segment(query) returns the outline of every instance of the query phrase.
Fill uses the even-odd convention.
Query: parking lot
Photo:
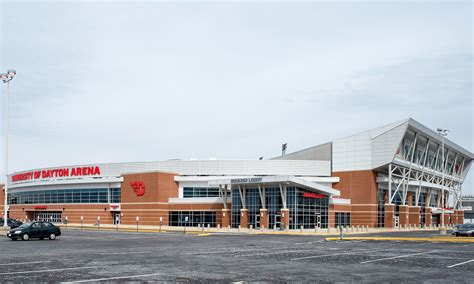
[[[1,258],[0,263],[0,282],[11,281],[48,281],[85,282],[129,280],[142,281],[179,281],[186,282],[229,281],[379,281],[401,280],[406,281],[450,281],[471,282],[474,277],[474,243],[398,242],[350,241],[327,242],[323,237],[287,235],[253,235],[221,234],[205,236],[179,233],[144,233],[65,230],[62,236],[54,241],[45,240],[11,241],[5,237],[0,237]]]

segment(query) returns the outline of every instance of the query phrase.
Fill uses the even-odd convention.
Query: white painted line
[[[337,256],[341,255],[354,254],[360,253],[373,252],[381,251],[381,249],[377,250],[369,250],[366,249],[362,250],[357,250],[349,252],[336,253],[332,254],[318,255],[309,256],[296,258],[291,259],[292,261],[308,259],[311,259],[325,257]]]
[[[68,268],[54,269],[42,270],[26,271],[12,272],[4,273],[0,273],[0,275],[26,274],[35,273],[49,272],[62,271],[71,270],[90,269],[97,268],[97,266],[92,266],[88,267],[76,267]]]
[[[396,256],[392,257],[383,258],[379,259],[371,260],[360,262],[362,264],[368,263],[381,261],[395,259],[402,258],[419,255],[432,253],[437,252],[439,251],[435,250],[433,251],[431,251],[418,253],[403,255]]]
[[[186,255],[192,255],[209,254],[220,254],[240,252],[253,251],[257,251],[268,250],[270,249],[245,249],[241,250],[223,250],[208,252],[209,251],[201,252],[196,252],[186,253]]]
[[[78,283],[95,282],[111,280],[125,279],[129,279],[143,277],[147,277],[151,276],[162,275],[162,273],[155,273],[151,274],[133,275],[128,276],[124,276],[105,278],[91,279],[81,280],[66,282],[61,282],[64,283]]]
[[[474,259],[471,260],[459,263],[452,265],[446,267],[449,268],[450,268],[465,264],[472,262],[474,262]]]
[[[301,250],[288,250],[282,251],[261,253],[249,254],[234,256],[237,257],[245,257],[256,256],[271,255],[288,253],[301,252],[306,252],[321,251],[321,249],[319,248],[317,249]]]
[[[133,252],[125,252],[109,253],[100,253],[98,254],[105,255],[121,255],[136,254],[153,253],[157,252],[155,251],[135,251]]]
[[[33,264],[48,263],[53,261],[35,261],[33,262],[26,262],[14,263],[10,263],[0,264],[0,266],[7,266],[18,265],[29,264]]]

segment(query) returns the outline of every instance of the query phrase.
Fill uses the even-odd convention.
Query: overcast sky
[[[443,127],[450,129],[449,138],[473,152],[473,7],[470,1],[454,3],[407,2],[378,4],[372,3],[225,3],[106,2],[25,2],[1,0],[1,71],[14,67],[19,73],[12,82],[10,172],[49,166],[90,163],[198,158],[243,159],[269,158],[280,155],[280,144],[287,141],[290,152],[329,141],[410,117],[431,128]],[[474,194],[472,168],[464,192]]]

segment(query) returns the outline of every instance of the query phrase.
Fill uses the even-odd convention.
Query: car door
[[[31,225],[30,236],[30,238],[37,238],[41,237],[41,230],[42,232],[41,223],[43,222],[36,222]]]
[[[42,237],[49,237],[50,234],[54,232],[53,231],[54,228],[51,223],[47,222],[43,222],[42,225],[42,233],[43,233]]]

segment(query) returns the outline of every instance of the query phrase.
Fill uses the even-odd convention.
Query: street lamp
[[[16,74],[16,70],[7,70],[7,73],[0,73],[0,78],[3,82],[3,83],[7,84],[7,89],[5,99],[5,106],[4,137],[4,170],[5,174],[4,195],[4,228],[8,228],[8,198],[7,194],[8,188],[8,130],[9,122],[8,124],[9,112],[9,83],[13,78]]]
[[[449,131],[450,130],[446,129],[438,128],[437,130],[438,134],[442,137],[442,166],[441,170],[442,176],[442,201],[441,220],[441,225],[443,229],[444,227],[444,219],[445,203],[444,184],[444,171],[445,165],[444,146],[444,140],[447,135],[448,135]]]

